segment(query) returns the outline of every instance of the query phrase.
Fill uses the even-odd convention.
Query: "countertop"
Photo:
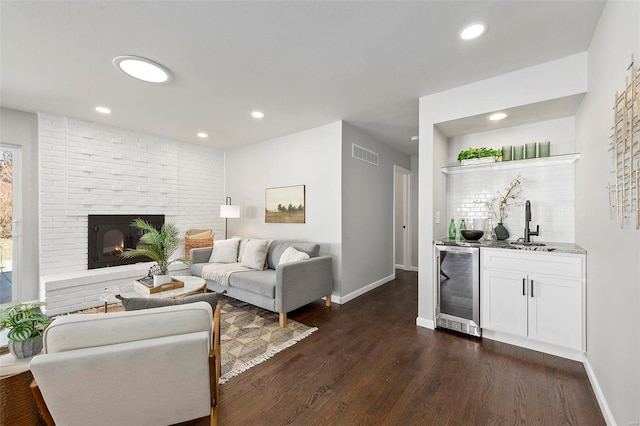
[[[447,237],[435,239],[434,244],[450,246],[478,247],[497,248],[513,250],[532,251],[553,253],[586,254],[586,250],[578,245],[571,243],[563,243],[539,241],[535,241],[533,242],[546,244],[543,246],[515,246],[511,244],[517,242],[512,240],[500,241],[486,241],[482,239],[477,241],[459,240],[451,240]]]

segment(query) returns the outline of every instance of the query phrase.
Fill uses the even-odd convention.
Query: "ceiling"
[[[142,1],[0,1],[0,106],[30,112],[48,112],[125,128],[187,142],[204,143],[224,151],[240,146],[255,143],[344,119],[371,136],[409,155],[417,155],[418,143],[409,139],[418,133],[418,101],[419,97],[587,50],[605,2],[601,1],[343,1],[286,2]],[[139,55],[163,64],[174,73],[174,81],[157,86],[127,77],[112,66],[111,60],[118,55]],[[475,21],[487,22],[489,29],[483,37],[466,43],[457,36],[462,26]],[[94,112],[97,105],[108,106],[113,112],[107,116]],[[266,117],[256,120],[249,115],[254,110],[264,111]],[[206,141],[195,136],[199,130],[210,134]]]

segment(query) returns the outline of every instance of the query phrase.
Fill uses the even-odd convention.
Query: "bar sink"
[[[510,242],[510,248],[519,250],[542,251],[549,252],[554,251],[557,249],[552,247],[547,247],[545,243],[529,242],[523,242],[517,241],[519,242]]]

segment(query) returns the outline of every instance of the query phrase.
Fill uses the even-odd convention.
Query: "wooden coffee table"
[[[124,285],[111,287],[106,288],[104,293],[99,298],[104,304],[105,312],[107,312],[107,305],[121,302],[114,296],[118,295],[129,298],[132,297],[159,298],[173,298],[190,294],[190,293],[207,292],[205,280],[199,277],[193,276],[173,276],[174,279],[184,282],[184,287],[155,293],[149,293],[136,287],[133,281]]]

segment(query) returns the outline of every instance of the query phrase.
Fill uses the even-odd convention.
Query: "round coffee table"
[[[100,295],[99,299],[104,303],[105,313],[107,309],[108,304],[113,304],[121,302],[114,296],[119,295],[129,298],[132,297],[159,298],[172,298],[198,292],[207,292],[205,280],[199,277],[193,276],[171,276],[175,279],[184,282],[184,287],[153,293],[146,292],[140,289],[132,282],[119,286],[110,287],[106,288],[104,293]]]

